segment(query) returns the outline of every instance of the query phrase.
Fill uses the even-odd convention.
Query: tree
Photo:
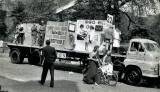
[[[56,20],[57,17],[55,16],[55,12],[54,12],[56,8],[57,4],[56,6],[55,0],[28,0],[26,3],[26,7],[25,11],[27,14],[27,16],[25,20],[27,22],[39,22],[41,19],[46,20]]]
[[[132,32],[131,31],[135,29],[136,30],[140,30],[142,31],[143,27],[147,26],[146,23],[144,16],[152,15],[156,15],[159,11],[159,7],[157,3],[159,3],[159,1],[157,0],[77,0],[77,3],[73,8],[76,12],[71,13],[72,16],[68,16],[70,17],[68,19],[72,20],[83,19],[107,19],[107,14],[110,14],[114,16],[115,18],[114,23],[118,29],[119,28],[122,32],[122,36],[123,40],[128,40],[133,36],[134,32],[131,35]],[[154,35],[152,31],[144,31],[150,33],[141,33],[144,34],[152,34],[148,36],[150,36]],[[65,15],[65,11],[63,12],[64,14],[62,15]],[[150,28],[146,27],[149,28],[146,30],[150,30]],[[137,25],[139,28],[137,29]]]
[[[23,23],[26,16],[25,9],[25,5],[20,1],[16,1],[13,7],[14,7],[13,11],[12,12],[12,16],[16,17],[17,21],[17,24],[21,23],[22,21]]]
[[[0,11],[0,39],[3,39],[6,35],[6,26],[4,22],[5,17],[6,13],[5,11],[1,10]]]

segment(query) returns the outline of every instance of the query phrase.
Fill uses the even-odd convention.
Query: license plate
[[[60,58],[66,58],[66,53],[57,53],[57,57]]]

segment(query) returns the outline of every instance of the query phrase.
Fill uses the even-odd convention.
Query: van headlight
[[[158,64],[156,65],[155,66],[150,69],[153,70],[155,75],[158,75]]]

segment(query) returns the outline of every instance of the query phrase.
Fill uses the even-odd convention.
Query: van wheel
[[[142,79],[142,75],[139,69],[135,69],[131,68],[128,70],[127,71],[125,75],[125,79],[128,84],[135,85],[139,85],[140,84]]]

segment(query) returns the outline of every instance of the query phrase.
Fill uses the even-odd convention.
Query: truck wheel
[[[37,50],[33,51],[28,57],[28,60],[29,64],[36,65],[38,65],[40,62],[40,55],[39,51],[35,51]]]
[[[23,62],[24,58],[23,54],[22,56],[19,50],[13,50],[10,54],[11,62],[15,64],[18,64]]]
[[[125,75],[125,79],[128,84],[135,85],[139,85],[141,83],[142,75],[139,69],[135,69],[131,68],[128,70],[127,71]]]

